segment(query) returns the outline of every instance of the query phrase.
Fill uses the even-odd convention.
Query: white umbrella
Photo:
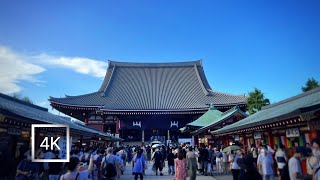
[[[155,144],[151,146],[153,147],[151,148],[156,148],[161,145],[159,144]]]

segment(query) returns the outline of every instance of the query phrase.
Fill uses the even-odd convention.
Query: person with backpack
[[[101,166],[100,171],[101,169],[101,174],[102,180],[115,180],[117,177],[119,180],[120,176],[120,172],[119,163],[116,156],[113,153],[113,149],[112,147],[108,147],[107,150],[107,154],[103,159],[101,163]]]
[[[101,180],[102,180],[101,173],[101,167],[102,161],[105,156],[105,151],[104,149],[100,149],[98,154],[97,155],[96,159],[94,160],[94,164],[96,167],[96,173],[97,175],[95,176],[99,177],[96,179]]]
[[[160,176],[163,176],[162,169],[162,159],[163,157],[161,151],[159,150],[159,146],[155,151],[153,156],[152,159],[153,161],[154,159],[154,163],[156,175],[158,175],[158,168],[160,172]]]
[[[146,163],[145,159],[142,153],[143,153],[143,150],[141,149],[140,148],[137,152],[137,153],[133,159],[134,163],[133,171],[134,179],[137,180],[138,178],[138,174],[140,178],[140,180],[143,180],[143,176],[144,170]]]

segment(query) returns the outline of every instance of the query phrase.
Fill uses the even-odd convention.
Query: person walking
[[[105,149],[100,149],[100,152],[99,150],[98,156],[96,160],[94,160],[94,162],[96,169],[96,174],[97,174],[96,176],[98,180],[99,180],[103,179],[101,177],[101,166],[102,160],[103,160],[105,156],[105,151],[106,153]]]
[[[254,161],[254,165],[256,166],[258,165],[256,165],[257,161],[258,154],[258,150],[255,145],[256,144],[252,144],[251,147],[250,152],[252,155]]]
[[[48,168],[49,180],[59,180],[61,170],[62,170],[63,163],[61,162],[49,162],[48,164]],[[56,156],[52,159],[59,159],[58,154],[59,156],[59,151],[55,151],[57,152],[54,152],[54,156]]]
[[[192,147],[190,146],[186,156],[187,158],[188,166],[187,170],[188,168],[188,173],[190,177],[190,180],[194,180],[196,179],[197,167],[198,169],[197,164],[196,156],[195,152],[194,152]]]
[[[202,146],[201,150],[200,151],[200,157],[199,157],[201,162],[202,172],[203,175],[207,176],[207,168],[209,156],[209,153],[205,146]]]
[[[143,154],[143,150],[141,149],[139,149],[137,153],[133,159],[134,163],[133,171],[134,177],[134,179],[137,180],[139,175],[140,179],[141,180],[143,180],[143,176],[144,168],[146,164],[145,158],[144,158]]]
[[[230,155],[232,156],[230,156],[231,170],[233,178],[233,180],[238,180],[238,177],[240,172],[240,168],[237,162],[237,161],[240,157],[241,152],[242,154],[241,150],[236,151],[233,155],[232,152]]]
[[[257,164],[259,171],[263,176],[263,180],[274,180],[274,176],[273,165],[274,163],[272,155],[269,152],[266,145],[262,145],[261,147],[260,145],[260,154],[258,156]]]
[[[240,168],[241,168],[239,176],[238,175],[238,180],[262,180],[262,177],[257,170],[254,162],[254,158],[253,158],[252,154],[247,154],[242,157],[243,158],[238,158],[237,162]]]
[[[188,165],[187,161],[183,156],[182,149],[179,149],[177,154],[177,158],[174,160],[175,172],[175,180],[186,180],[187,176],[187,165]]]
[[[313,154],[318,160],[317,166],[316,166],[314,171],[313,180],[320,180],[320,139],[319,137],[314,139],[313,138],[311,145],[312,145],[311,149],[312,147],[312,152]]]
[[[118,159],[113,153],[113,149],[112,147],[108,147],[107,150],[107,154],[103,159],[101,163],[101,167],[102,177],[103,180],[114,180],[118,178],[119,180],[121,174],[119,164]]]
[[[318,161],[318,160],[312,153],[312,149],[310,148],[306,148],[306,161],[307,177],[306,175],[305,180],[312,180],[313,174],[314,171],[317,165]]]
[[[222,157],[223,159],[222,149],[218,150],[216,151],[218,151],[216,157],[216,169],[217,173],[221,174],[223,172],[222,167]]]
[[[151,149],[149,145],[147,148],[147,163],[149,164],[151,160]]]
[[[283,169],[286,164],[288,160],[285,152],[285,148],[283,144],[280,144],[279,148],[276,153],[275,155],[275,159],[277,163],[279,173],[277,174],[281,175],[283,171]]]
[[[173,175],[175,174],[174,161],[175,158],[173,152],[172,153],[173,149],[170,149],[167,157],[168,165],[168,173],[169,175]]]
[[[94,156],[92,155],[91,154],[89,162],[89,166],[87,170],[84,170],[84,168],[81,164],[78,158],[76,157],[71,157],[69,162],[66,165],[68,169],[68,172],[62,175],[60,179],[61,180],[76,180],[74,179],[81,180],[87,180],[89,175],[91,174],[93,167],[93,160]]]
[[[158,175],[158,168],[160,172],[160,176],[163,176],[162,169],[162,158],[163,158],[162,154],[159,149],[160,148],[157,148],[154,153],[152,157],[152,160],[154,160],[154,164],[156,175]]]
[[[302,155],[303,151],[303,148],[301,147],[297,147],[295,152],[293,156],[289,159],[288,165],[290,180],[303,180],[304,178],[302,171],[301,165],[300,163],[300,159]]]
[[[228,154],[222,151],[222,170],[226,175],[228,172]]]

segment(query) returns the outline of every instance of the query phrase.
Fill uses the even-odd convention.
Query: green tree
[[[259,89],[255,88],[253,92],[249,92],[249,95],[246,101],[247,103],[247,109],[250,115],[255,113],[259,111],[262,107],[270,104],[270,103],[269,99],[265,98],[263,93]]]
[[[16,93],[12,95],[12,97],[23,101],[28,103],[33,104],[33,102],[29,97],[25,96],[23,97],[19,94]]]
[[[305,86],[301,86],[303,87],[301,88],[303,92],[305,92],[313,89],[319,87],[319,82],[317,81],[313,78],[308,78],[308,79]]]

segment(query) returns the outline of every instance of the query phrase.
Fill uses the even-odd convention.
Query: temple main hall
[[[197,119],[206,112],[207,112],[212,105],[219,111],[224,112],[236,106],[244,110],[246,107],[246,97],[243,95],[235,95],[214,91],[210,86],[205,75],[201,59],[197,61],[166,63],[138,63],[109,61],[105,77],[100,87],[97,91],[87,94],[72,96],[68,96],[61,98],[50,97],[49,100],[52,107],[61,112],[84,122],[88,126],[116,135],[128,142],[138,142],[149,143],[153,141],[160,141],[165,143],[167,139],[177,143],[180,138],[190,137],[190,134],[180,133],[179,129],[186,126],[189,123]]]

